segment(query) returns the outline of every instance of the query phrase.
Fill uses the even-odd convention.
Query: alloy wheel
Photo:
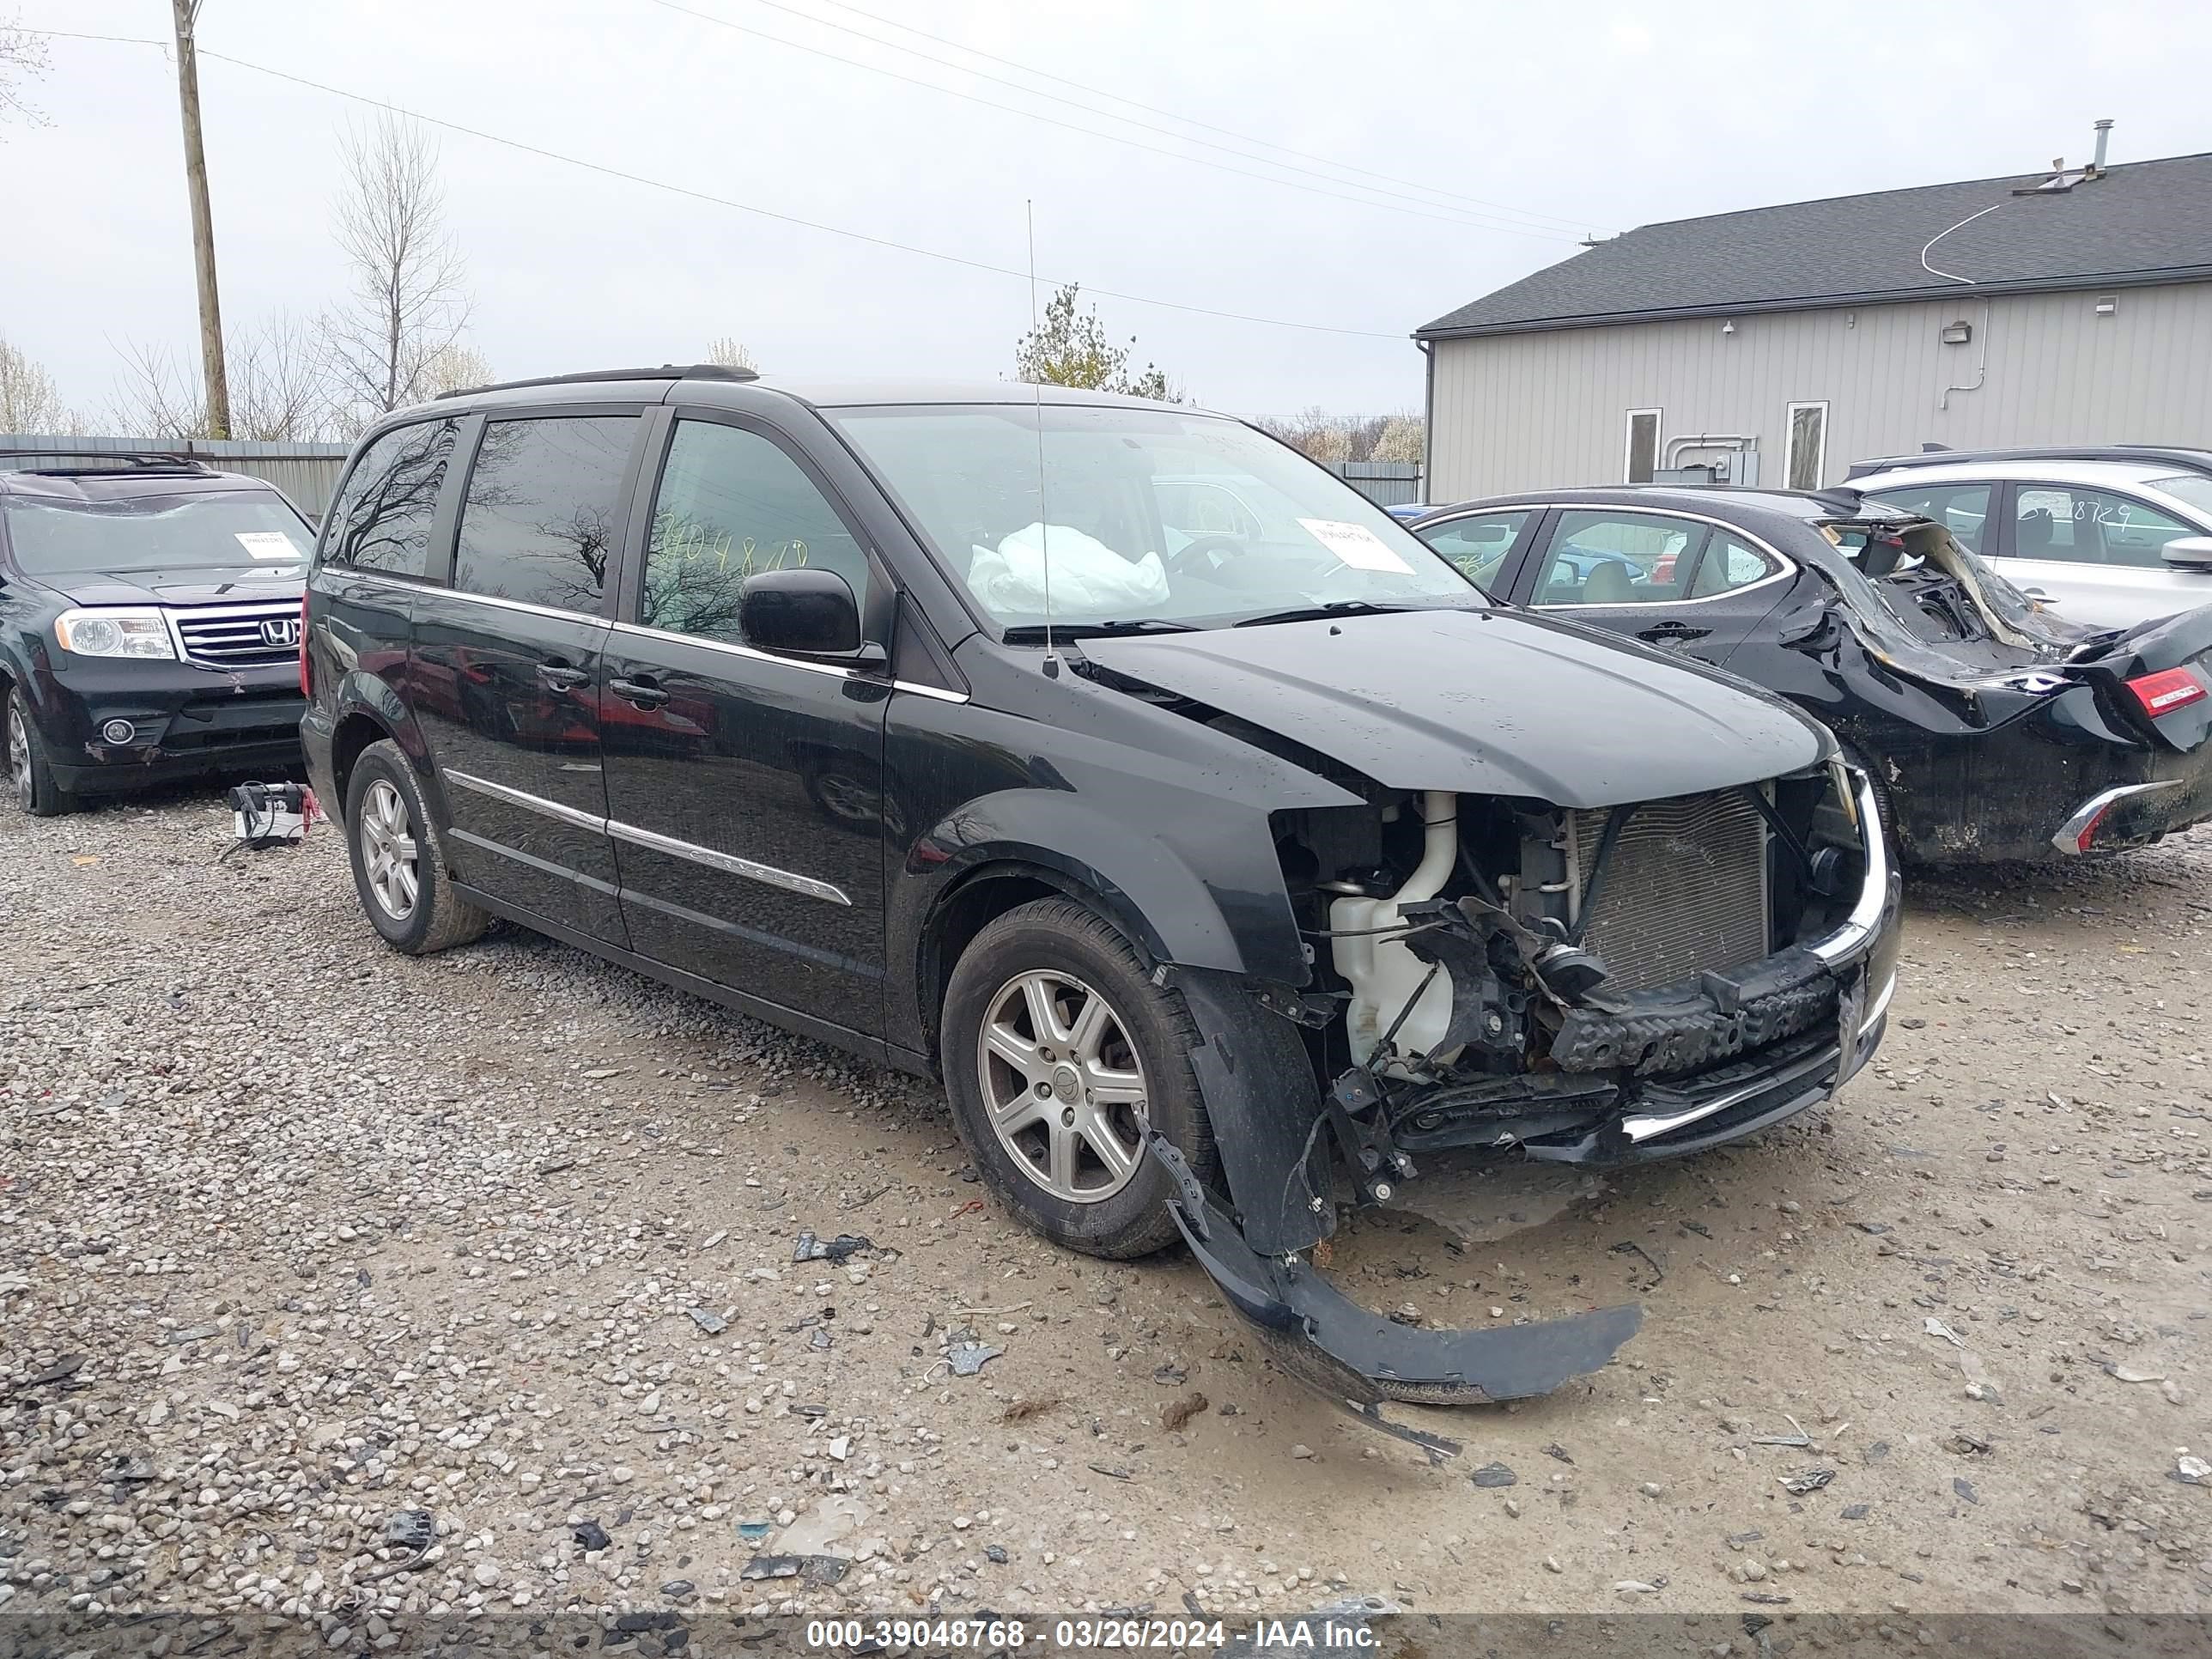
[[[360,824],[361,846],[368,885],[380,907],[393,920],[404,921],[413,914],[419,895],[417,843],[411,830],[407,807],[398,789],[384,778],[372,780],[363,799]]]
[[[6,748],[9,781],[19,805],[27,812],[32,809],[34,787],[33,779],[28,734],[21,713],[14,698],[7,701]]]
[[[983,1100],[999,1140],[1033,1184],[1058,1199],[1081,1203],[1097,1203],[1122,1190],[1143,1163],[1147,1087],[1144,1072],[1123,1021],[1103,996],[1070,975],[1036,969],[1012,978],[991,998],[978,1039],[976,1060]]]

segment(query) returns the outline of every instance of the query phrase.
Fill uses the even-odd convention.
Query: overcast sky
[[[2088,154],[2092,118],[2115,116],[2114,161],[2212,149],[2203,67],[2212,59],[2212,7],[2179,4],[1915,3],[1691,8],[1234,0],[682,0],[744,33],[645,0],[204,0],[202,47],[665,184],[1016,271],[1024,268],[1024,199],[1035,200],[1037,269],[1050,282],[1377,336],[1263,325],[1100,296],[1106,323],[1207,405],[1249,413],[1417,409],[1423,381],[1412,328],[1523,274],[1574,254],[1582,234],[1775,202],[2016,172]],[[504,377],[697,357],[718,334],[744,339],[767,371],[994,378],[1006,373],[1031,307],[1026,282],[679,196],[448,131],[439,132],[450,228],[467,258],[476,304],[470,339]],[[50,124],[0,130],[0,333],[46,367],[79,406],[106,403],[127,343],[194,351],[194,288],[172,68],[150,47],[58,40],[36,99]],[[245,325],[280,307],[312,316],[343,282],[329,228],[341,137],[372,112],[341,98],[204,58],[208,152],[226,320]],[[0,0],[24,26],[166,37],[167,0]],[[869,19],[893,16],[1018,69]],[[769,40],[771,35],[895,72],[904,81]],[[1209,125],[1200,128],[1107,100],[1107,93]]]

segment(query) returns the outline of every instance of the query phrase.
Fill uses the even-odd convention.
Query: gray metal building
[[[1437,503],[1519,488],[1635,481],[1696,467],[1724,482],[1814,487],[1838,480],[1851,459],[1919,448],[2095,441],[2212,442],[2212,154],[1830,198],[1639,228],[1437,319],[1415,334],[1428,356],[1428,499]]]

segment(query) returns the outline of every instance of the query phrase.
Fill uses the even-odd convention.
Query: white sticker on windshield
[[[254,560],[291,560],[300,557],[300,550],[289,536],[280,532],[234,532],[235,538]]]
[[[1410,574],[1413,567],[1370,530],[1356,523],[1301,518],[1297,521],[1320,544],[1347,567],[1368,571]]]

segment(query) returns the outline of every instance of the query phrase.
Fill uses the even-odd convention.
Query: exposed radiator
[[[1760,959],[1770,952],[1767,825],[1757,808],[1740,794],[1725,792],[1644,803],[1633,809],[1610,852],[1583,938],[1611,969],[1610,988],[1644,989]],[[1585,809],[1570,815],[1571,854],[1585,896],[1610,811]]]

